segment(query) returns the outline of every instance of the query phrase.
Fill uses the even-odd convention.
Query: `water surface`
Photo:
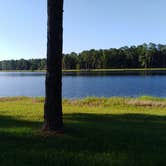
[[[80,98],[90,96],[105,97],[120,96],[131,97],[135,97],[145,95],[161,97],[166,97],[166,75],[151,75],[146,76],[142,75],[108,75],[110,74],[102,75],[87,75],[63,75],[63,98]],[[45,73],[41,72],[0,72],[0,97],[17,96],[34,96],[32,97],[41,96],[45,96]]]

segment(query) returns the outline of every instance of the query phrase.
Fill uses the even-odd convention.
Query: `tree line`
[[[73,52],[69,54],[64,54],[63,57],[62,64],[62,68],[66,70],[71,69],[101,69],[122,68],[166,68],[166,45],[150,43],[148,44],[144,44],[136,46],[127,47],[127,46],[119,48],[103,49],[97,50],[93,49],[85,51],[80,52],[82,53],[77,53]],[[10,60],[0,61],[0,70],[45,70],[46,68],[46,59],[31,59],[29,60],[21,59],[19,60]]]

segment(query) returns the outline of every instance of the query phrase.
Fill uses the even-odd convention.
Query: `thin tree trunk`
[[[46,83],[45,81],[46,88],[46,92],[44,110],[44,123],[43,130],[47,130],[61,132],[63,131],[63,127],[62,106],[62,56],[63,36],[63,0],[47,0],[48,16],[48,22],[47,43],[47,64]]]

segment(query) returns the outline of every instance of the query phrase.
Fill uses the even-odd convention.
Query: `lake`
[[[111,75],[107,74],[89,75],[84,74],[82,75],[77,74],[71,75],[71,74],[63,76],[63,98],[81,98],[89,96],[104,97],[120,96],[131,97],[135,97],[144,95],[162,97],[166,97],[166,75]],[[0,97],[23,96],[35,97],[38,96],[45,96],[45,73],[39,72],[0,72]]]

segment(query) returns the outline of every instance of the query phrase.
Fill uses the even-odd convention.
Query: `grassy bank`
[[[98,76],[103,75],[166,75],[166,68],[151,68],[143,69],[145,68],[141,68],[137,69],[96,69],[82,70],[84,69],[80,70],[64,70],[62,71],[63,75],[100,75]],[[34,71],[30,70],[10,70],[6,71],[2,70],[0,72],[47,72],[44,70],[32,70]]]
[[[166,99],[162,99],[149,97],[143,97],[135,99],[131,98],[112,98],[108,99],[104,98],[89,98],[78,100],[64,100],[63,103],[64,121],[66,130],[64,135],[55,135],[51,136],[43,135],[39,129],[41,128],[43,119],[43,98],[0,98],[0,166],[24,166],[37,165],[44,166],[48,165],[65,166],[86,166],[109,166],[107,165],[116,166],[145,166],[166,165],[165,155],[166,157]]]
[[[118,69],[114,68],[116,69],[94,69],[80,70],[62,70],[65,72],[75,72],[88,71],[97,72],[101,72],[114,71],[112,72],[121,71],[153,71],[158,70],[165,71],[166,69],[166,68],[116,68]]]
[[[104,75],[166,75],[166,68],[149,68],[143,69],[145,68],[140,68],[138,69],[96,69],[82,70],[84,69],[80,70],[62,70],[63,75],[87,75],[91,76],[92,75],[96,76],[99,75],[99,76]],[[8,71],[1,70],[0,72],[44,72],[44,73],[47,71],[43,70],[6,70]]]
[[[67,70],[63,70],[63,72],[107,72],[112,71],[110,72],[123,71],[121,72],[126,71],[166,71],[166,68],[116,68],[118,69],[114,68],[116,69],[75,69]],[[0,72],[46,72],[46,70],[0,70]]]

